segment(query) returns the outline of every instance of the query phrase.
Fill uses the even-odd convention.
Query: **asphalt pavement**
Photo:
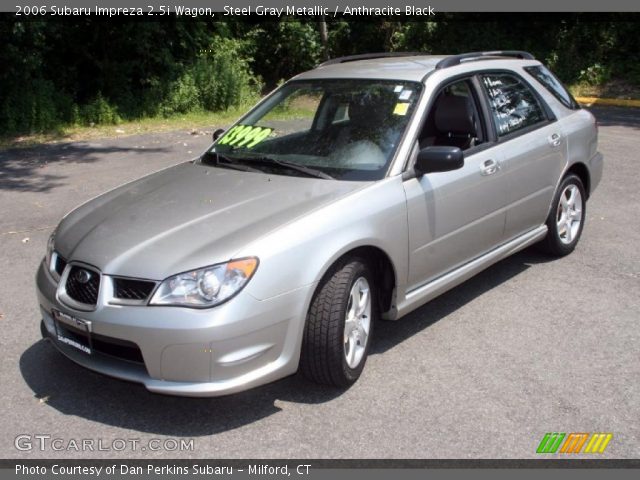
[[[50,233],[61,217],[78,204],[124,182],[197,155],[209,142],[210,132],[176,132],[82,142],[0,152],[0,406],[0,458],[160,458],[532,458],[545,432],[611,432],[614,436],[602,458],[640,458],[640,109],[598,108],[600,147],[606,159],[603,181],[588,203],[586,227],[576,252],[556,261],[529,249],[503,261],[399,321],[377,324],[372,352],[360,381],[347,391],[319,388],[297,375],[238,395],[209,399],[176,398],[149,394],[143,387],[98,375],[73,364],[40,339],[38,308],[33,279]],[[77,453],[73,445],[93,439],[95,450]],[[57,439],[55,452],[46,437],[43,451],[35,434]],[[187,440],[185,451],[175,451],[173,439]]]

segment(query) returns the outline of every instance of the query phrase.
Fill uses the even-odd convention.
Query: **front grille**
[[[86,333],[59,321],[57,325],[58,332],[64,336],[88,347],[91,346],[94,351],[116,358],[145,365],[142,354],[138,346],[134,343],[129,341],[96,334],[91,334],[91,345],[89,345]]]
[[[55,263],[54,268],[55,272],[59,275],[61,276],[67,263],[65,259],[63,258],[58,254],[57,254]]]
[[[128,300],[146,300],[149,296],[155,287],[156,283],[151,281],[138,280],[122,278],[114,278],[114,295],[116,298]]]
[[[74,300],[81,303],[89,305],[96,305],[97,301],[100,284],[100,274],[94,271],[83,267],[76,266],[72,266],[68,275],[65,287],[67,295]],[[84,282],[82,278],[82,275],[90,275]],[[86,274],[81,273],[86,271]]]

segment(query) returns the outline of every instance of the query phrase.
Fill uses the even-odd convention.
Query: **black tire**
[[[377,309],[377,295],[372,273],[365,260],[358,258],[350,258],[335,266],[323,279],[318,287],[308,311],[302,345],[300,365],[300,370],[307,378],[316,383],[341,387],[348,387],[357,381],[365,365],[372,338],[373,327],[378,316]],[[368,281],[371,301],[371,320],[363,356],[359,364],[354,369],[348,365],[345,353],[344,330],[349,298],[352,287],[361,276]]]
[[[568,174],[562,181],[555,195],[546,223],[548,230],[546,237],[539,243],[540,250],[548,254],[559,257],[568,255],[575,249],[580,239],[584,226],[586,215],[586,194],[584,186],[580,178],[574,174]],[[580,193],[582,202],[581,213],[581,218],[578,230],[569,243],[562,242],[556,223],[558,220],[558,210],[561,197],[569,185],[575,185],[578,189]]]

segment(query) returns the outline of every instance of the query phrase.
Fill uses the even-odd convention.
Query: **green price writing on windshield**
[[[217,143],[223,145],[228,145],[236,147],[241,147],[252,148],[270,135],[273,129],[246,125],[236,125],[227,132]]]

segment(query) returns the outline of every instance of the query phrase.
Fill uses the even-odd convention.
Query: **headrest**
[[[439,132],[456,134],[468,134],[475,137],[477,135],[472,106],[469,97],[446,95],[440,95],[437,101],[435,113],[435,124],[436,128]]]

